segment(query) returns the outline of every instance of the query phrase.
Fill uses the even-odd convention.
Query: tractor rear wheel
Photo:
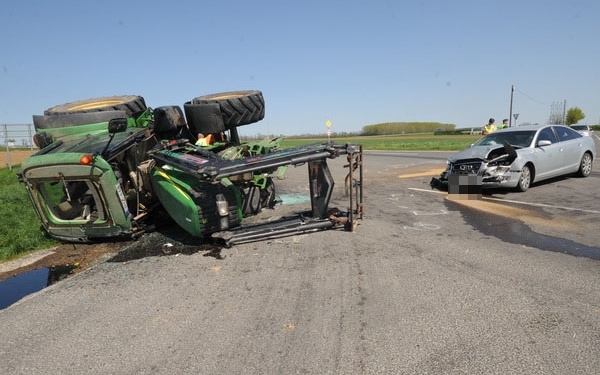
[[[117,110],[126,112],[126,115],[134,117],[142,112],[147,108],[143,97],[135,95],[123,95],[119,96],[109,96],[75,101],[63,104],[52,107],[44,111],[44,115],[48,116],[55,115],[60,115],[82,113],[91,113],[105,111],[113,111]]]
[[[243,125],[250,124],[262,120],[265,115],[265,102],[261,91],[251,90],[246,91],[236,91],[219,93],[196,97],[191,101],[191,105],[197,105],[218,104],[219,106],[225,128],[230,129]]]

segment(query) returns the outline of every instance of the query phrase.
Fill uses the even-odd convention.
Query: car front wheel
[[[530,186],[532,177],[531,172],[529,165],[525,165],[522,169],[521,172],[521,176],[518,183],[517,187],[518,191],[524,192],[527,191]]]

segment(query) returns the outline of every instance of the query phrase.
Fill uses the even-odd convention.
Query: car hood
[[[447,162],[453,163],[462,160],[481,160],[485,162],[492,162],[502,160],[512,163],[518,156],[517,152],[513,146],[507,143],[504,145],[473,146],[454,155],[449,158]]]
[[[453,162],[460,160],[471,159],[479,159],[483,160],[487,159],[489,154],[493,150],[504,148],[504,146],[500,145],[494,145],[492,146],[473,146],[449,157],[448,161]]]

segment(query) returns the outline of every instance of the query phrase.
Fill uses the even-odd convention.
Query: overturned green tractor
[[[41,150],[22,162],[19,178],[25,185],[41,223],[42,230],[49,236],[67,242],[89,242],[114,238],[135,238],[153,228],[156,217],[166,214],[180,227],[192,236],[220,241],[227,245],[302,232],[341,227],[352,231],[363,214],[362,181],[362,146],[329,142],[310,144],[292,148],[281,148],[279,138],[253,142],[241,142],[236,128],[262,120],[265,114],[264,100],[261,91],[236,91],[197,97],[183,105],[183,110],[178,106],[147,107],[143,97],[133,95],[113,96],[76,101],[49,108],[42,115],[33,117],[36,133],[33,139]],[[308,165],[311,210],[290,218],[245,226],[245,219],[277,204],[275,180],[284,178],[287,166]],[[346,182],[350,205],[343,211],[328,208],[334,184],[326,161],[344,154],[349,162]]]

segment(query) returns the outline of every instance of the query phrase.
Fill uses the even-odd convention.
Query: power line
[[[534,98],[527,94],[516,88],[515,89],[515,90],[527,98],[541,105],[545,105],[546,106],[551,104],[551,102],[545,101],[541,101]]]

